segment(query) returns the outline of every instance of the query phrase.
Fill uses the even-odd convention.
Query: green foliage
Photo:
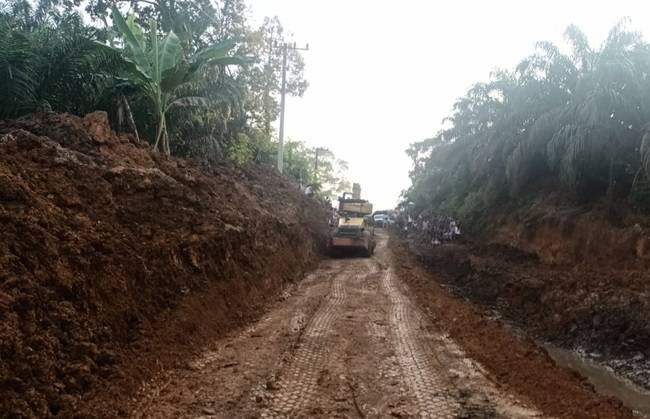
[[[334,154],[328,149],[319,147],[311,148],[307,147],[305,143],[297,141],[290,141],[285,144],[285,174],[302,185],[312,185],[318,195],[334,200],[344,192],[350,191],[351,186],[347,176],[348,167],[347,162],[336,158]]]
[[[120,55],[96,42],[100,35],[95,29],[85,27],[78,15],[72,15],[58,20],[58,24],[54,25],[48,21],[34,27],[29,27],[18,19],[9,15],[0,15],[0,118],[14,117],[37,110],[44,103],[56,111],[84,114],[94,110],[104,91],[112,82],[111,72],[118,71],[124,64]]]
[[[258,29],[247,25],[245,0],[130,0],[119,2],[96,0],[81,3],[76,0],[8,0],[0,8],[0,117],[15,117],[40,109],[83,114],[99,109],[108,111],[115,128],[143,134],[143,138],[177,155],[212,159],[227,157],[229,149],[236,149],[239,141],[252,135],[260,149],[251,154],[255,160],[269,145],[260,143],[260,133],[267,144],[272,142],[272,122],[278,117],[282,50],[276,46],[288,40],[278,19],[266,19]],[[291,51],[288,62],[287,94],[300,96],[308,86],[303,77],[304,62],[298,51]],[[242,62],[239,57],[257,57],[245,66],[227,67]],[[116,6],[132,12],[126,20]],[[91,24],[84,23],[81,15],[92,20]]]
[[[489,82],[477,84],[455,103],[453,115],[445,121],[445,128],[433,138],[412,144],[407,153],[413,159],[412,184],[404,197],[418,209],[432,208],[467,216],[472,213],[496,207],[506,200],[524,196],[541,188],[551,185],[562,189],[566,196],[582,203],[605,197],[611,200],[629,196],[636,174],[641,170],[646,179],[650,173],[650,124],[650,47],[637,33],[628,31],[622,23],[613,28],[603,45],[597,49],[592,48],[578,28],[570,26],[565,34],[571,52],[565,55],[557,46],[546,42],[538,43],[535,53],[525,59],[512,71],[497,71]]]
[[[268,18],[257,28],[250,27],[246,19],[246,5],[243,0],[128,0],[117,2],[98,0],[83,2],[76,0],[11,0],[0,5],[0,118],[16,117],[38,110],[84,114],[98,109],[107,110],[115,129],[131,132],[159,147],[167,154],[211,160],[227,158],[239,164],[275,165],[277,148],[272,131],[272,123],[278,117],[282,58],[281,44],[289,41],[278,18]],[[327,150],[310,148],[300,142],[289,142],[287,149],[288,176],[303,184],[313,183],[325,195],[333,195],[348,187],[344,179],[347,166]],[[287,94],[301,96],[308,86],[303,76],[304,62],[298,51],[291,51],[288,57]],[[85,22],[90,16],[91,24]]]
[[[178,97],[176,93],[182,86],[192,82],[197,74],[206,66],[240,65],[245,63],[244,58],[228,55],[236,43],[230,39],[207,47],[190,55],[182,48],[180,38],[171,30],[160,40],[156,21],[151,19],[148,34],[136,23],[134,16],[124,19],[117,6],[112,7],[112,17],[124,43],[124,53],[129,64],[125,75],[129,82],[140,89],[149,102],[151,112],[157,117],[157,126],[154,149],[160,144],[167,154],[171,154],[167,123],[167,113],[173,107],[210,107],[216,98],[201,96],[190,96]]]
[[[6,19],[0,22],[0,117],[6,117],[22,113],[33,107],[36,102],[37,78],[33,64],[39,59],[32,48],[31,40],[28,35],[13,29],[11,23]]]

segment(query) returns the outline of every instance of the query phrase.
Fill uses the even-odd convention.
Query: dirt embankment
[[[434,246],[422,240],[416,240],[413,248],[420,258],[437,271],[445,272],[444,280],[472,299],[495,308],[506,317],[539,338],[549,340],[566,347],[582,348],[602,361],[627,359],[612,366],[639,383],[650,386],[650,370],[647,364],[650,359],[650,314],[648,258],[650,231],[642,222],[626,223],[616,227],[590,211],[560,211],[539,207],[525,214],[521,213],[494,219],[489,232],[485,232],[482,237],[448,245]]]
[[[524,252],[536,255],[545,264],[557,266],[574,266],[608,268],[620,270],[632,270],[647,271],[650,267],[650,220],[629,217],[617,220],[620,225],[615,226],[601,215],[588,210],[571,209],[559,210],[541,205],[533,205],[527,212],[517,213],[494,224],[489,232],[488,241],[509,246]]]
[[[117,136],[109,129],[105,114],[97,113],[81,118],[65,115],[45,114],[18,121],[0,122],[0,373],[0,417],[103,416],[120,415],[119,401],[136,391],[141,382],[160,369],[182,361],[182,354],[254,317],[288,280],[295,279],[311,266],[324,246],[327,227],[324,209],[272,172],[260,169],[242,170],[226,165],[210,169],[188,161],[167,158],[126,137]]]
[[[572,371],[556,366],[551,358],[527,336],[502,323],[489,309],[468,303],[463,299],[453,295],[448,286],[438,283],[449,281],[450,273],[427,272],[414,261],[408,242],[396,238],[391,240],[391,246],[399,276],[404,280],[410,289],[412,296],[435,327],[448,333],[451,338],[460,345],[468,356],[479,362],[493,381],[499,383],[499,388],[519,396],[522,401],[528,401],[550,417],[565,418],[632,418],[632,413],[617,400],[596,393],[591,385]],[[447,250],[447,266],[455,266],[452,262],[458,255],[458,248]]]

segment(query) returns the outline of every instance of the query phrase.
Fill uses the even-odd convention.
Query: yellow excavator
[[[360,198],[360,185],[356,183],[353,186],[353,193],[346,192],[339,199],[339,219],[338,224],[331,234],[330,241],[330,252],[332,256],[337,256],[343,254],[348,254],[359,252],[368,258],[372,255],[376,246],[373,223],[370,217],[372,213],[372,204],[367,201]]]

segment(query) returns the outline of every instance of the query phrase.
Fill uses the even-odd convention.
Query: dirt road
[[[468,355],[440,329],[431,326],[430,313],[423,314],[392,266],[386,236],[380,234],[376,255],[371,259],[357,258],[324,260],[316,271],[285,294],[284,300],[259,321],[235,336],[216,342],[199,357],[188,362],[186,369],[170,372],[143,389],[132,412],[133,417],[233,418],[246,417],[356,417],[381,417],[466,418],[499,417],[517,418],[546,417],[527,401],[512,394]]]
[[[189,364],[187,371],[176,372],[158,388],[151,389],[135,412],[135,416],[172,417],[378,417],[393,416],[445,418],[486,416],[535,417],[536,413],[510,397],[499,393],[483,375],[480,368],[464,355],[454,343],[443,335],[428,333],[423,325],[423,316],[402,290],[402,285],[390,266],[384,236],[380,236],[377,254],[373,259],[340,259],[324,261],[318,270],[305,279],[285,302],[239,336],[215,344],[215,348]]]

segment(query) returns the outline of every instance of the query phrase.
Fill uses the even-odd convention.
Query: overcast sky
[[[571,23],[577,24],[595,45],[601,44],[611,27],[624,17],[631,18],[630,26],[647,34],[650,29],[650,1],[518,1],[350,0],[249,0],[252,21],[258,21],[264,16],[278,16],[298,44],[310,43],[310,51],[305,53],[306,77],[310,86],[303,98],[288,99],[285,120],[287,137],[305,141],[310,145],[328,147],[339,157],[350,162],[350,180],[361,183],[363,196],[375,204],[376,209],[392,207],[397,203],[400,192],[409,186],[408,172],[410,163],[404,151],[410,143],[432,136],[439,130],[443,118],[449,115],[453,102],[475,82],[487,80],[491,71],[498,68],[511,68],[533,50],[535,41],[548,40],[561,43],[564,30]]]

